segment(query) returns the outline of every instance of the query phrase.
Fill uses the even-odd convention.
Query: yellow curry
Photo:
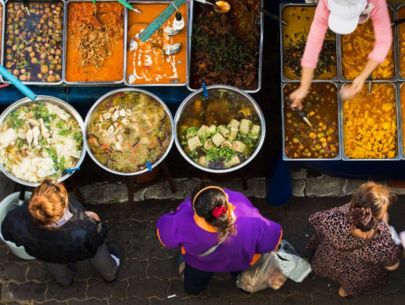
[[[128,25],[127,66],[126,72],[127,82],[132,85],[143,84],[174,84],[186,82],[187,52],[187,29],[188,9],[186,5],[182,5],[179,9],[184,22],[184,28],[176,32],[168,34],[173,29],[176,16],[173,14],[160,29],[153,34],[147,41],[143,42],[138,38],[139,34],[169,5],[164,3],[158,4],[153,4],[139,4],[135,5],[142,11],[142,15],[129,10]],[[170,54],[170,51],[177,47],[179,51],[174,54]]]
[[[401,104],[402,118],[402,133],[403,137],[404,140],[405,133],[405,125],[404,127],[405,121],[405,85],[404,82],[401,86],[400,93]],[[403,140],[403,149],[405,146],[405,141]],[[405,148],[404,151],[405,154]]]
[[[374,84],[371,93],[369,93],[366,85],[360,94],[355,98],[350,100],[344,101],[343,111],[344,117],[344,151],[346,156],[353,159],[387,159],[394,158],[397,154],[397,129],[396,108],[395,87],[391,83]]]

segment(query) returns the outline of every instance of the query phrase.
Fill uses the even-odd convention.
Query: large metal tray
[[[393,41],[392,45],[393,55],[393,60],[394,70],[393,77],[390,79],[372,79],[373,82],[393,82],[398,81],[399,71],[399,59],[398,44],[398,40],[397,29],[393,29]],[[338,68],[341,82],[346,83],[352,82],[354,80],[349,80],[344,77],[343,72],[343,39],[340,34],[339,37],[340,37],[339,50],[339,59]],[[392,16],[393,20],[396,20],[396,14],[393,6],[391,5],[387,5],[391,13],[390,15]]]
[[[190,50],[189,46],[190,42],[189,39],[186,39],[186,47],[185,45],[186,53],[186,81],[182,83],[162,84],[163,83],[139,84],[129,84],[127,77],[127,59],[128,37],[128,32],[129,14],[128,9],[125,9],[125,30],[124,45],[125,43],[124,52],[124,82],[126,86],[131,87],[149,87],[153,86],[166,87],[180,87],[188,85],[190,76]],[[184,4],[188,6],[187,12],[188,16],[186,26],[187,33],[187,37],[191,37],[191,21],[192,17],[191,16],[193,12],[193,5],[194,1],[187,2],[187,0]],[[165,3],[169,4],[172,2],[168,0],[152,1],[154,0],[145,0],[143,1],[138,0],[134,1],[129,1],[130,3],[153,4]]]
[[[283,160],[288,161],[334,161],[341,160],[342,158],[343,147],[342,134],[341,132],[342,128],[341,114],[342,112],[340,99],[340,95],[338,93],[340,89],[340,84],[335,81],[327,80],[322,81],[317,81],[317,83],[331,84],[337,87],[337,95],[338,115],[337,113],[338,122],[337,126],[339,130],[339,135],[338,133],[339,141],[339,150],[338,155],[334,158],[291,158],[286,155],[285,150],[285,127],[284,112],[285,106],[284,91],[284,87],[291,83],[299,83],[299,81],[294,81],[283,83],[281,83],[281,108],[282,130],[282,134],[283,156]]]
[[[342,78],[339,67],[341,63],[340,62],[341,56],[340,52],[341,48],[340,47],[341,39],[340,35],[335,35],[336,39],[335,38],[336,44],[336,74],[334,78],[328,79],[324,79],[316,78],[312,81],[315,82],[338,81]],[[284,82],[289,82],[300,81],[296,79],[291,79],[287,77],[284,73],[284,42],[283,44],[284,28],[286,26],[280,23],[280,70],[281,80]],[[305,7],[303,8],[312,7],[316,8],[316,4],[294,3],[281,3],[279,7],[279,15],[281,20],[283,17],[283,12],[285,8],[292,7]]]
[[[263,56],[263,43],[264,21],[264,16],[263,11],[264,5],[263,0],[260,0],[260,7],[261,9],[259,13],[260,31],[259,53],[258,72],[258,85],[256,89],[252,90],[246,90],[240,89],[247,93],[255,93],[261,91],[262,79]],[[189,72],[189,76],[191,79],[191,67],[192,41],[191,36],[192,38],[193,20],[193,3],[191,5],[191,12],[189,20],[190,25],[189,26],[189,41],[188,45],[189,49],[189,62],[188,66],[190,71]],[[201,90],[198,88],[192,88],[188,82],[187,86],[188,90],[193,91]],[[195,1],[190,1],[192,3]]]
[[[1,13],[0,14],[1,19],[0,22],[0,63],[2,66],[3,62],[4,39],[5,29],[4,31],[5,25],[5,6],[3,0],[0,0],[0,6],[2,9]],[[3,79],[1,75],[0,76],[0,84],[3,80]]]
[[[125,57],[124,58],[124,62],[122,68],[123,74],[123,78],[117,81],[96,82],[70,82],[66,80],[67,55],[67,43],[68,35],[67,37],[68,25],[68,14],[69,4],[73,2],[87,2],[91,3],[91,0],[65,0],[64,11],[64,33],[63,56],[63,70],[62,79],[66,85],[75,86],[97,86],[114,85],[114,84],[118,85],[124,83],[125,71],[124,67],[125,65]],[[125,26],[126,15],[125,8],[124,15],[123,33],[124,45],[124,52],[123,56],[125,56],[125,42],[126,31]],[[97,2],[115,2],[112,0],[97,0]]]
[[[152,86],[173,87],[185,86],[189,84],[190,70],[189,66],[190,64],[190,40],[186,39],[187,46],[185,46],[186,50],[186,82],[180,83],[165,84],[163,83],[139,84],[130,84],[127,79],[127,56],[128,40],[128,36],[129,14],[128,9],[125,9],[125,20],[124,25],[125,29],[124,38],[124,82],[126,86],[131,87],[148,87]],[[193,1],[183,3],[188,6],[188,15],[187,22],[185,26],[187,31],[187,37],[191,37],[191,23],[193,8]],[[168,0],[154,1],[144,1],[136,0],[134,1],[129,1],[130,3],[153,4],[165,3],[169,4],[172,2]]]
[[[62,38],[62,63],[61,80],[57,82],[50,82],[28,81],[22,81],[23,84],[30,85],[53,86],[57,86],[63,84],[64,76],[63,78],[65,68],[64,61],[64,49],[63,44],[64,46],[65,37],[64,32],[65,24],[64,20],[66,11],[63,5],[63,16],[62,25],[63,29]],[[0,0],[0,4],[3,3],[3,28],[2,26],[3,32],[0,38],[2,38],[0,44],[1,44],[0,61],[1,65],[4,65],[5,55],[4,57],[5,52],[6,38],[6,29],[7,7],[7,2],[22,2],[22,0],[6,0],[3,2],[3,0]],[[60,2],[64,3],[65,0],[33,0],[32,2]],[[3,82],[9,83],[7,80]],[[0,80],[2,79],[0,75]]]
[[[394,87],[395,93],[394,93],[396,101],[395,102],[396,109],[397,133],[397,153],[394,158],[386,159],[371,159],[373,158],[365,159],[354,159],[349,157],[345,155],[344,146],[344,117],[343,104],[345,102],[340,99],[341,106],[340,104],[341,113],[340,111],[341,116],[340,120],[341,124],[340,130],[341,134],[342,144],[341,148],[342,156],[342,160],[347,161],[393,161],[400,160],[402,156],[402,133],[401,124],[402,124],[400,107],[401,108],[400,102],[398,96],[399,95],[398,91],[398,87],[395,83],[388,81],[378,81],[379,84],[385,83],[386,84],[390,84]],[[342,83],[342,87],[346,86]]]

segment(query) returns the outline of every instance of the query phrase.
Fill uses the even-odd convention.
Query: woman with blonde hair
[[[179,248],[185,261],[184,280],[184,288],[187,293],[197,295],[204,290],[209,283],[215,272],[230,272],[235,278],[239,272],[245,270],[259,260],[260,255],[274,250],[278,247],[282,236],[282,230],[280,225],[263,217],[244,194],[227,189],[223,189],[217,186],[208,186],[197,191],[180,204],[176,212],[165,214],[157,221],[157,233],[162,245],[168,248]]]
[[[80,203],[72,198],[68,198],[68,194],[63,184],[44,181],[35,190],[30,200],[19,207],[9,212],[2,224],[1,228],[3,237],[19,246],[23,246],[28,254],[44,262],[46,268],[59,284],[63,286],[68,286],[72,283],[75,269],[73,263],[88,259],[93,266],[101,275],[106,282],[115,281],[120,263],[120,252],[118,246],[113,243],[105,244],[108,229],[95,212],[84,211]]]
[[[336,282],[340,285],[338,292],[341,297],[357,296],[373,288],[384,284],[388,277],[388,272],[394,270],[398,267],[401,252],[399,247],[393,241],[388,223],[388,209],[395,197],[386,187],[373,182],[369,182],[360,186],[348,204],[322,212],[318,212],[310,216],[309,221],[316,231],[306,247],[314,253],[312,264],[313,271],[318,275]]]

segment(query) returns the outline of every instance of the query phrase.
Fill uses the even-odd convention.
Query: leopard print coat
[[[342,206],[325,211],[316,213],[310,216],[309,221],[315,230],[315,234],[311,238],[307,246],[308,250],[312,251],[314,255],[312,262],[313,271],[318,275],[339,283],[349,296],[357,296],[374,287],[384,284],[388,278],[388,271],[383,267],[393,265],[400,260],[401,250],[392,240],[388,225],[382,221],[378,223],[377,229],[377,233],[371,240],[366,240],[352,236],[351,232],[354,225],[348,215],[349,211],[349,203]]]

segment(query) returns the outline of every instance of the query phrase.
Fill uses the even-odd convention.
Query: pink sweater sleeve
[[[327,7],[326,2],[328,0],[320,0],[317,6],[314,17],[307,40],[301,64],[303,67],[316,68],[320,52],[321,51],[326,32],[328,28],[328,18],[330,13]]]
[[[373,24],[375,39],[374,47],[368,58],[376,61],[380,63],[384,61],[390,49],[393,40],[393,36],[391,27],[390,23],[390,19],[387,5],[386,0],[375,0],[370,2],[374,3],[374,8],[371,17]]]

